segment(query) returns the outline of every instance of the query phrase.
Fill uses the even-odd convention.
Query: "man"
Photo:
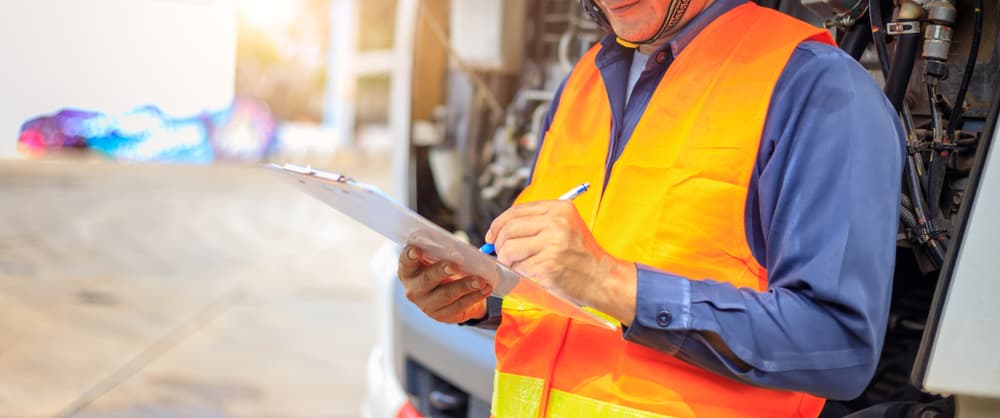
[[[399,275],[409,299],[435,320],[497,328],[493,415],[498,417],[545,416],[762,416],[818,416],[826,398],[849,399],[860,394],[875,371],[887,319],[895,248],[904,136],[892,108],[864,69],[834,46],[827,32],[742,0],[601,0],[582,4],[612,32],[580,60],[555,97],[531,181],[514,206],[494,221],[485,238],[496,246],[499,260],[617,320],[621,330],[608,330],[555,315],[518,300],[485,299],[490,290],[481,278],[462,275],[461,266],[448,261],[424,263],[419,248],[407,247],[399,259]],[[586,180],[594,188],[573,202],[551,200]]]

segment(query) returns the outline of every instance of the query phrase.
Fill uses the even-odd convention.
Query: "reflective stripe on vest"
[[[493,416],[498,417],[528,417],[537,416],[544,391],[544,379],[497,372],[494,379]],[[597,400],[558,390],[552,390],[550,393],[546,416],[550,418],[578,418],[582,417],[633,418],[661,418],[666,416]],[[503,398],[499,397],[500,392],[504,394]]]
[[[613,166],[604,191],[596,187],[573,202],[603,248],[616,257],[654,267],[695,280],[709,278],[760,291],[767,289],[767,271],[755,261],[745,235],[744,211],[749,182],[756,159],[771,94],[793,50],[805,39],[833,43],[827,32],[749,2],[719,17],[699,34],[672,63],[657,88],[624,151]],[[493,414],[502,418],[546,415],[551,417],[754,416],[768,417],[817,416],[824,400],[807,394],[754,387],[715,374],[683,362],[670,355],[623,340],[620,330],[607,330],[547,312],[531,304],[511,298],[504,301],[503,318],[495,340],[497,366]],[[517,202],[552,199],[581,182],[605,184],[605,166],[610,146],[611,112],[603,80],[594,62],[599,44],[581,59],[566,82],[557,112],[540,150],[532,180]],[[752,353],[731,347],[753,365]],[[725,308],[726,300],[715,300],[716,305]]]

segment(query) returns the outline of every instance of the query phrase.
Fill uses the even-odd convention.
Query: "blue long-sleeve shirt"
[[[625,340],[647,346],[722,375],[759,386],[810,392],[826,398],[849,399],[858,396],[871,378],[880,353],[889,309],[896,238],[904,137],[892,107],[866,71],[845,53],[830,45],[809,41],[800,44],[789,60],[773,92],[745,208],[745,232],[755,257],[768,271],[768,291],[760,292],[709,278],[687,278],[639,265],[635,320],[623,333]],[[717,0],[694,20],[648,61],[626,105],[626,85],[633,52],[606,36],[596,60],[607,89],[612,111],[612,162],[620,156],[641,116],[653,93],[673,59],[708,23],[745,0]],[[734,364],[706,339],[705,334],[717,336],[744,364]],[[488,316],[479,326],[496,327],[500,320],[500,300],[490,299]],[[542,131],[546,131],[558,106],[561,86]]]

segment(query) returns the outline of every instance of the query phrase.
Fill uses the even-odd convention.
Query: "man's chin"
[[[659,29],[659,21],[655,24],[651,23],[648,17],[643,16],[636,19],[611,19],[611,25],[618,37],[627,41],[634,42],[639,42],[644,41],[654,36]]]
[[[647,40],[655,35],[655,30],[651,31],[640,31],[624,32],[616,30],[616,35],[623,40],[635,43],[640,42]]]

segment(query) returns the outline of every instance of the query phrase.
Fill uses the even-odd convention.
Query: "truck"
[[[853,400],[828,400],[821,417],[902,417],[1000,416],[1000,357],[994,353],[1000,338],[1000,312],[991,302],[1000,289],[992,264],[1000,225],[992,216],[1000,207],[1000,155],[990,150],[998,135],[1000,60],[997,2],[977,0],[759,0],[760,4],[831,30],[842,49],[866,67],[896,107],[908,137],[902,196],[884,196],[901,201],[893,293],[884,347],[875,373],[864,393]],[[558,86],[580,56],[603,36],[598,26],[587,18],[577,0],[439,0],[418,2],[413,23],[412,79],[406,99],[409,112],[401,158],[397,158],[398,186],[410,208],[478,246],[492,219],[509,207],[529,177],[543,121]],[[434,322],[406,299],[394,271],[400,247],[386,246],[371,260],[377,299],[378,342],[370,354],[363,417],[489,417],[494,363],[492,331]]]

